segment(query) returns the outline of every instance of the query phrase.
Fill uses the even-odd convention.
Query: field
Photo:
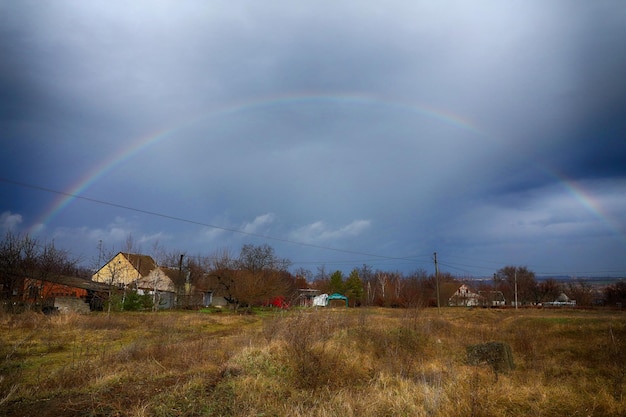
[[[281,312],[263,311],[248,315],[202,311],[186,312],[130,313],[43,316],[38,314],[0,315],[0,415],[14,416],[450,416],[626,416],[626,317],[623,312],[592,310],[508,310],[445,308],[439,312],[435,309],[328,309]],[[468,365],[467,346],[494,341],[510,345],[516,367],[509,371],[497,371],[492,365]]]

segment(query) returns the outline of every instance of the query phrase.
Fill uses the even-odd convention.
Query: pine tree
[[[343,275],[341,271],[337,270],[331,275],[330,280],[329,287],[330,285],[330,290],[332,293],[336,293],[343,294],[345,291],[345,284],[343,280]]]
[[[345,283],[346,294],[351,302],[356,306],[356,305],[361,303],[364,292],[363,288],[363,284],[359,275],[359,271],[355,267],[351,272]]]

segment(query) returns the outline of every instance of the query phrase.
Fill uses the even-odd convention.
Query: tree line
[[[278,298],[285,300],[285,304],[298,305],[300,289],[315,289],[322,293],[339,293],[348,297],[350,306],[412,307],[445,306],[461,284],[465,283],[478,292],[500,292],[509,306],[516,298],[520,305],[531,305],[554,300],[563,292],[580,305],[593,305],[598,297],[597,289],[581,279],[564,283],[549,279],[539,282],[533,271],[524,266],[505,266],[494,273],[493,280],[475,280],[468,277],[458,277],[446,272],[435,275],[422,270],[406,273],[395,271],[376,270],[365,264],[354,268],[346,275],[340,270],[329,271],[323,264],[315,273],[300,267],[290,272],[291,262],[277,255],[273,247],[267,244],[256,245],[244,244],[237,255],[225,249],[207,255],[189,256],[177,251],[168,252],[155,245],[152,255],[160,266],[177,265],[184,270],[185,284],[208,289],[221,296],[234,308],[249,307],[267,304]],[[0,243],[0,299],[9,300],[15,297],[24,278],[47,280],[57,275],[89,278],[92,272],[67,251],[56,248],[53,242],[42,242],[27,235],[19,235],[8,232]],[[619,281],[603,288],[601,296],[610,305],[626,302],[626,282]],[[133,250],[132,237],[128,237],[126,251]]]

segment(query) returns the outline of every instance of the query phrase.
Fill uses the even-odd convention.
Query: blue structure
[[[328,302],[330,302],[332,300],[345,300],[346,307],[348,307],[348,297],[345,296],[338,293],[335,293],[327,297]]]

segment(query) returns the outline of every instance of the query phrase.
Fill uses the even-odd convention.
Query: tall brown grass
[[[45,316],[36,314],[0,315],[0,415],[14,416],[340,416],[494,416],[529,415],[556,416],[626,416],[624,389],[626,374],[626,317],[620,312],[563,310],[551,311],[468,310],[459,308],[442,310],[360,309],[300,310],[259,315],[209,314],[198,312],[131,313]],[[467,365],[466,346],[497,340],[511,345],[516,366],[515,370],[496,376],[490,367]]]

